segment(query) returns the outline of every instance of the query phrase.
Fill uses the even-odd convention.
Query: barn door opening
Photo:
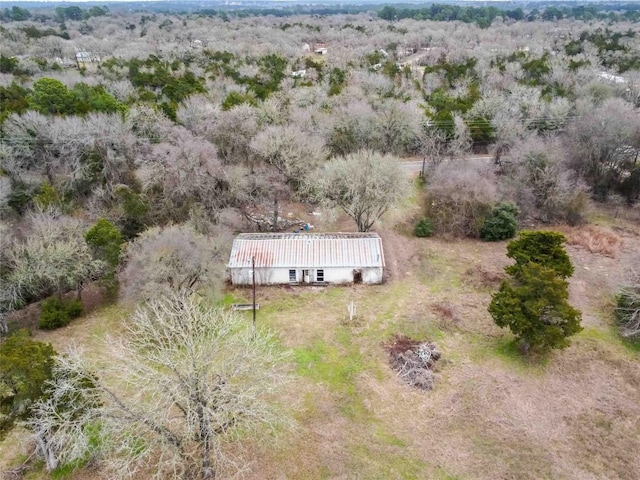
[[[353,275],[353,280],[355,284],[361,284],[362,282],[362,272],[359,270],[354,270]]]
[[[303,282],[306,283],[310,283],[311,281],[310,270],[306,269],[304,270],[302,270],[302,274]]]

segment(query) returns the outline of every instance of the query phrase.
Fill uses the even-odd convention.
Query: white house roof
[[[610,74],[606,72],[601,72],[597,75],[600,77],[612,82],[617,83],[626,83],[626,81],[623,77]]]
[[[374,267],[384,267],[384,256],[381,238],[375,233],[245,233],[237,236],[233,243],[228,268],[242,268],[251,267],[254,256],[256,267],[287,268],[318,268],[341,267],[357,268]]]

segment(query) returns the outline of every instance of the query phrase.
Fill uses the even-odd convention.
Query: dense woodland
[[[283,205],[299,202],[309,211],[339,209],[353,219],[353,230],[373,230],[383,214],[406,199],[410,183],[400,164],[403,159],[425,159],[419,182],[424,195],[422,226],[429,235],[493,240],[486,220],[507,214],[522,225],[583,224],[589,204],[635,209],[640,198],[640,42],[638,5],[598,5],[501,10],[495,7],[432,6],[423,8],[381,5],[353,12],[281,10],[203,10],[190,13],[129,12],[103,7],[62,7],[30,11],[16,6],[2,10],[0,70],[0,313],[5,334],[10,313],[45,299],[40,328],[57,328],[81,313],[67,294],[97,281],[110,293],[132,302],[151,301],[158,318],[189,302],[172,296],[177,291],[219,292],[232,234],[243,231],[276,231],[300,226],[284,214]],[[136,428],[150,428],[160,436],[158,451],[172,458],[172,469],[187,457],[180,439],[169,436],[156,424],[140,421]],[[86,387],[93,402],[97,380],[70,362],[56,366],[59,375]],[[628,336],[638,336],[638,288],[631,286],[621,305],[631,313],[622,331]],[[80,457],[55,457],[64,445],[46,445],[48,468]],[[269,340],[246,337],[252,348],[270,350]],[[486,162],[466,159],[479,154],[488,156]],[[221,418],[217,428],[224,432],[230,426]],[[153,318],[137,314],[153,328]],[[163,295],[173,300],[167,305],[157,299]],[[42,416],[53,405],[40,405]],[[132,472],[130,464],[113,466]],[[59,427],[48,425],[52,438]],[[90,445],[92,432],[82,431]],[[178,452],[165,453],[168,443]],[[203,478],[213,478],[205,466]]]

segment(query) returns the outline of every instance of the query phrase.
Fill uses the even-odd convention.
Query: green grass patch
[[[399,447],[406,447],[406,443],[401,439],[395,436],[388,433],[380,426],[378,426],[375,431],[376,439],[380,442],[386,445],[394,446]]]
[[[217,302],[216,302],[218,306],[222,307],[226,307],[228,308],[235,304],[242,303],[250,303],[245,296],[240,296],[238,291],[231,291],[233,292],[228,292]]]
[[[93,341],[97,340],[101,341],[108,335],[115,335],[122,329],[123,319],[129,318],[133,312],[132,308],[127,308],[117,304],[112,304],[97,309],[83,318],[92,317],[99,318],[99,321],[92,322],[90,328],[90,333]]]
[[[628,351],[633,353],[637,355],[640,355],[640,339],[633,339],[621,337],[621,343]]]
[[[635,356],[640,353],[640,340],[636,340],[625,338],[620,335],[616,326],[612,326],[606,329],[591,327],[586,328],[575,337],[578,339],[584,341],[598,344],[602,346],[607,346],[614,349],[622,345],[624,351]]]
[[[436,251],[427,244],[421,258],[419,273],[421,282],[428,287],[430,291],[436,294],[461,289],[463,285],[462,276],[464,271],[459,264],[459,259],[453,258]]]
[[[356,376],[365,369],[365,364],[356,344],[352,341],[350,332],[345,327],[341,327],[336,330],[336,340],[340,347],[328,344],[321,340],[316,340],[310,347],[301,347],[294,349],[294,358],[297,373],[314,381],[325,385],[336,395],[340,411],[348,418],[364,420],[369,414],[359,394],[356,382]]]
[[[429,478],[424,474],[427,466],[424,462],[408,456],[398,447],[388,447],[380,446],[363,442],[353,446],[350,450],[351,465],[350,471],[359,472],[361,478],[386,480],[391,479],[408,479]]]
[[[470,334],[468,344],[471,348],[469,356],[474,361],[485,361],[491,359],[497,359],[506,366],[518,373],[542,373],[550,360],[550,355],[539,355],[533,354],[525,355],[521,353],[518,342],[515,338],[510,335],[506,335],[497,337],[489,337],[478,334]]]
[[[453,475],[447,472],[443,468],[439,467],[435,470],[434,476],[434,480],[463,480],[463,477],[459,476]]]
[[[294,358],[297,366],[296,370],[298,374],[324,384],[336,391],[347,393],[352,393],[355,388],[355,376],[364,369],[361,355],[353,351],[341,352],[335,347],[318,340],[311,346],[294,349]]]
[[[411,335],[425,333],[429,329],[433,327],[432,322],[427,321],[421,322],[413,322],[404,317],[402,307],[400,306],[409,294],[409,285],[404,282],[397,282],[390,285],[382,292],[376,293],[374,297],[359,300],[359,304],[366,304],[375,305],[375,309],[374,320],[370,321],[367,329],[362,332],[363,336],[368,340],[378,342],[385,341],[395,334],[402,334]]]
[[[50,473],[50,478],[54,480],[63,480],[71,477],[73,473],[85,467],[88,463],[88,459],[80,459],[67,463],[58,467]]]

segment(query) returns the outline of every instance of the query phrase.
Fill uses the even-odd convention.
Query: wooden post
[[[255,266],[255,256],[253,256],[252,259],[252,277],[253,289],[252,287],[253,293],[253,308],[252,312],[253,318],[253,322],[254,336],[256,332],[256,289]]]

